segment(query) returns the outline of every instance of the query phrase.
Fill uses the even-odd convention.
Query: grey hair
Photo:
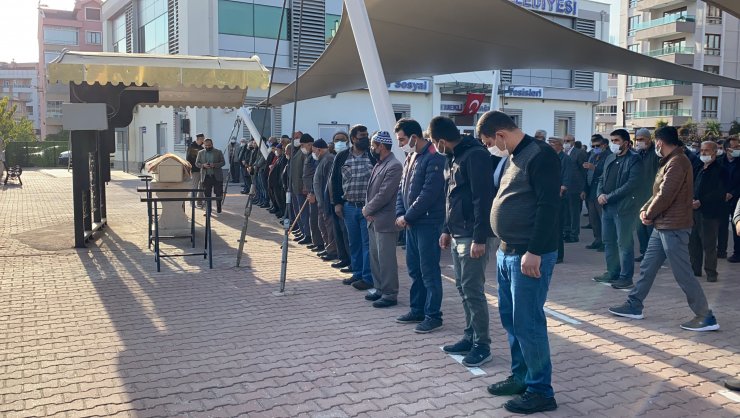
[[[538,129],[535,133],[535,137],[541,136],[543,138],[547,138],[547,132],[546,130]]]

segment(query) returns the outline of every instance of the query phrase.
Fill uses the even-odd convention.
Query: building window
[[[46,65],[60,56],[60,53],[58,52],[45,52],[44,54],[44,58]]]
[[[30,116],[32,116],[34,112],[34,110],[33,106],[26,106],[26,114]]]
[[[720,66],[714,65],[704,65],[704,71],[710,73],[719,75],[720,73]]]
[[[642,16],[639,15],[635,16],[629,17],[628,22],[628,32],[629,36],[632,36],[636,30],[635,28],[641,23],[641,17]]]
[[[286,9],[284,13],[282,29],[278,37],[277,31],[280,26],[282,8],[227,0],[218,0],[218,29],[220,34],[254,37],[272,39],[289,40],[290,11]]]
[[[686,41],[685,37],[680,39],[670,40],[663,42],[663,51],[667,54],[672,53],[676,53],[684,50],[686,46]]]
[[[609,98],[613,98],[617,97],[617,92],[618,94],[617,87],[608,87],[607,97]]]
[[[596,115],[599,116],[615,116],[617,112],[617,105],[600,105],[596,107]]]
[[[707,10],[707,24],[722,24],[722,11],[716,6],[711,5],[707,5],[708,9]]]
[[[626,85],[627,91],[629,91],[633,90],[634,86],[637,82],[638,81],[638,77],[629,75],[628,77],[627,75]]]
[[[46,44],[65,45],[71,45],[78,46],[78,30],[73,28],[57,27],[44,27],[43,31],[44,37],[44,41]]]
[[[87,44],[98,45],[102,44],[102,34],[101,32],[91,31],[86,31],[86,42]]]
[[[47,101],[47,118],[61,118],[62,116],[62,101]]]
[[[85,8],[85,20],[96,21],[100,21],[101,19],[101,9],[97,8]]]
[[[716,119],[718,115],[718,97],[710,97],[706,96],[702,98],[702,118],[711,118]]]
[[[635,101],[627,101],[625,102],[624,103],[624,109],[625,117],[628,119],[632,119],[637,111],[637,102]]]
[[[667,11],[663,13],[663,17],[667,20],[674,18],[687,17],[688,12],[686,7],[682,7],[682,8],[675,9]]]
[[[628,46],[628,50],[639,53],[641,52],[641,45],[639,44],[631,44],[629,45]]]
[[[637,6],[638,0],[629,0],[629,8],[635,8]]]
[[[665,115],[668,116],[676,114],[677,111],[680,110],[683,100],[666,100],[660,102],[660,114],[661,116]]]
[[[721,35],[715,34],[705,34],[705,54],[708,55],[717,55],[717,56],[721,54]]]
[[[125,12],[117,17],[113,20],[112,31],[112,40],[113,52],[127,52],[126,47],[126,17]]]
[[[325,27],[326,32],[325,36],[327,43],[334,37],[338,28],[339,23],[341,19],[341,15],[326,14]]]
[[[168,23],[167,0],[141,0],[140,7],[139,21],[141,25],[139,28],[139,52],[150,53],[165,54],[169,53],[168,42]]]

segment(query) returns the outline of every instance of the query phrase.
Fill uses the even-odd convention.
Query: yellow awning
[[[269,72],[261,63],[258,57],[246,58],[203,57],[199,56],[76,52],[67,52],[48,65],[48,79],[49,83],[106,84],[156,88],[159,92],[159,101],[156,105],[171,106],[241,107],[248,88],[266,89],[269,82]]]

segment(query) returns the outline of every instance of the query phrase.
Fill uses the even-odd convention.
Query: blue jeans
[[[552,369],[546,319],[543,309],[557,256],[557,252],[542,254],[540,268],[541,278],[537,279],[524,275],[521,270],[521,255],[506,254],[499,249],[497,253],[497,269],[499,289],[499,311],[502,324],[507,331],[512,361],[511,372],[517,380],[527,385],[527,391],[541,394],[547,397],[553,397],[554,393],[551,384]]]
[[[634,273],[634,234],[635,226],[638,220],[638,214],[620,214],[613,205],[606,205],[603,210],[602,219],[602,237],[605,248],[605,255],[607,271],[612,278],[624,281],[632,282]]]
[[[366,220],[362,214],[362,208],[357,207],[348,203],[344,203],[344,221],[347,229],[350,252],[351,264],[353,271],[353,277],[364,280],[372,286],[374,283],[371,271],[369,247],[369,234]]]
[[[438,225],[424,225],[410,226],[406,231],[406,260],[408,273],[412,281],[410,292],[410,310],[413,315],[424,315],[428,318],[441,319],[442,286],[441,279],[439,238],[441,234],[442,224]]]

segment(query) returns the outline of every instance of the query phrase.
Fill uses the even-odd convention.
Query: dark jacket
[[[684,147],[684,153],[688,158],[691,164],[694,178],[695,179],[699,172],[703,168],[703,164],[697,154],[691,151]]]
[[[455,238],[473,238],[474,243],[485,244],[489,238],[493,236],[490,224],[490,214],[493,197],[493,174],[488,175],[484,170],[491,158],[490,153],[478,142],[470,136],[465,136],[454,149],[454,154],[448,172],[447,196],[446,201],[446,219],[444,227],[444,231]]]
[[[196,161],[198,152],[203,149],[203,146],[197,144],[194,140],[188,147],[186,156],[186,160],[191,164],[191,172],[195,173],[196,172],[200,172],[200,168],[196,166]]]
[[[726,189],[722,173],[722,168],[719,162],[715,161],[707,167],[700,170],[694,183],[693,196],[694,200],[699,200],[701,204],[697,210],[706,218],[713,219],[718,219],[722,216],[727,216],[727,205],[725,199]]]
[[[580,193],[587,190],[587,170],[582,166],[588,159],[588,153],[583,149],[573,147],[570,153],[566,153],[570,158],[575,166],[573,174],[573,189],[569,188],[568,193]]]
[[[314,188],[313,184],[314,176],[316,172],[317,162],[311,154],[306,154],[305,158],[303,170],[303,189],[305,193],[314,193]]]
[[[620,164],[615,164],[616,158],[616,154],[612,154],[606,158],[604,171],[599,182],[597,195],[606,194],[608,205],[616,205],[618,213],[623,214],[628,214],[631,212],[637,212],[640,206],[638,196],[642,170],[641,159],[637,153],[631,149],[628,150]],[[615,169],[618,170],[615,190],[604,192],[604,184],[608,176],[610,171]]]
[[[576,179],[578,175],[575,171],[575,167],[573,162],[569,156],[564,152],[558,153],[558,157],[560,161],[560,176],[561,186],[565,186],[567,190],[565,191],[568,193],[580,193],[582,190],[582,185],[579,190],[576,186]]]
[[[331,188],[330,193],[330,198],[334,205],[342,205],[346,202],[344,198],[342,168],[349,157],[349,153],[352,152],[353,147],[349,147],[349,148],[337,154],[336,155],[332,167],[329,187]],[[368,150],[366,154],[369,158],[372,165],[374,166],[377,161]]]
[[[681,147],[677,147],[672,153],[661,159],[660,167],[653,185],[653,193],[651,199],[642,207],[641,212],[646,212],[646,218],[654,221],[655,228],[659,230],[667,230],[688,229],[693,226],[692,196],[693,192],[693,169],[691,163]]]
[[[730,161],[728,157],[724,156],[721,161],[722,163],[724,179],[727,189],[727,193],[732,195],[730,202],[731,207],[730,211],[732,210],[738,201],[740,196],[740,158],[736,158]]]
[[[608,148],[597,154],[592,152],[590,153],[589,162],[596,167],[592,170],[588,170],[587,175],[587,186],[586,190],[589,199],[595,200],[598,196],[598,186],[603,174],[603,171],[607,157],[612,154],[611,150]]]
[[[396,217],[404,216],[406,221],[412,226],[419,224],[425,224],[438,225],[443,223],[445,218],[444,181],[444,171],[447,161],[446,157],[438,153],[436,149],[430,142],[420,153],[409,153],[404,164],[403,173],[396,203]]]
[[[642,179],[639,186],[639,205],[641,206],[652,196],[652,188],[657,172],[659,168],[660,158],[655,152],[655,143],[651,141],[651,145],[647,148],[638,152],[641,158],[642,164]]]

